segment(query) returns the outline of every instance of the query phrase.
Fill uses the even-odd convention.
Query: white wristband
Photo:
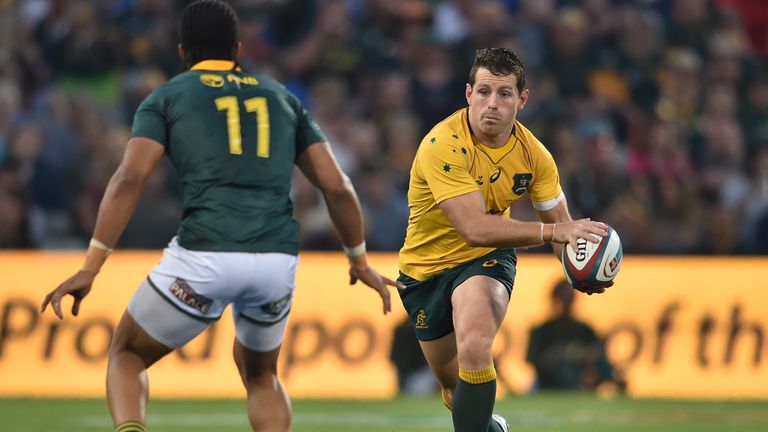
[[[362,243],[356,246],[350,248],[343,245],[343,249],[345,253],[348,257],[357,257],[362,255],[366,253],[366,244],[364,240]]]
[[[110,248],[100,241],[94,238],[92,238],[89,243],[89,247],[92,247],[105,251],[107,255],[111,254],[112,253],[114,249]]]

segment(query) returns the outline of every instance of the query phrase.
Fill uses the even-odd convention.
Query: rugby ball
[[[566,277],[573,287],[578,289],[582,284],[599,285],[612,281],[620,270],[623,253],[620,238],[615,230],[608,226],[608,233],[606,237],[602,237],[599,243],[595,243],[579,238],[575,247],[569,243],[563,248],[561,260]]]

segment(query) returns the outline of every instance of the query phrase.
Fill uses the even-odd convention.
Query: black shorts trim
[[[239,316],[247,321],[252,324],[263,327],[269,327],[274,325],[284,320],[289,314],[291,309],[289,308],[281,317],[273,321],[264,321],[255,319],[247,316],[242,313],[239,314]]]

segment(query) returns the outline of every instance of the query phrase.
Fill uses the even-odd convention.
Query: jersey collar
[[[230,60],[204,60],[194,65],[190,70],[194,71],[198,70],[221,71],[227,71],[232,70],[241,71],[240,67],[235,68],[235,62]]]

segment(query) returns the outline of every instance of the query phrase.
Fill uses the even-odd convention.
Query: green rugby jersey
[[[235,67],[232,61],[207,60],[197,64],[190,70],[180,74],[151,93],[141,104],[134,117],[132,136],[150,138],[164,145],[166,154],[178,172],[182,193],[183,216],[177,235],[180,246],[192,250],[246,252],[275,252],[298,254],[299,226],[292,217],[293,207],[289,196],[293,165],[298,155],[310,145],[327,140],[297,99],[279,83],[265,75],[245,73]]]

